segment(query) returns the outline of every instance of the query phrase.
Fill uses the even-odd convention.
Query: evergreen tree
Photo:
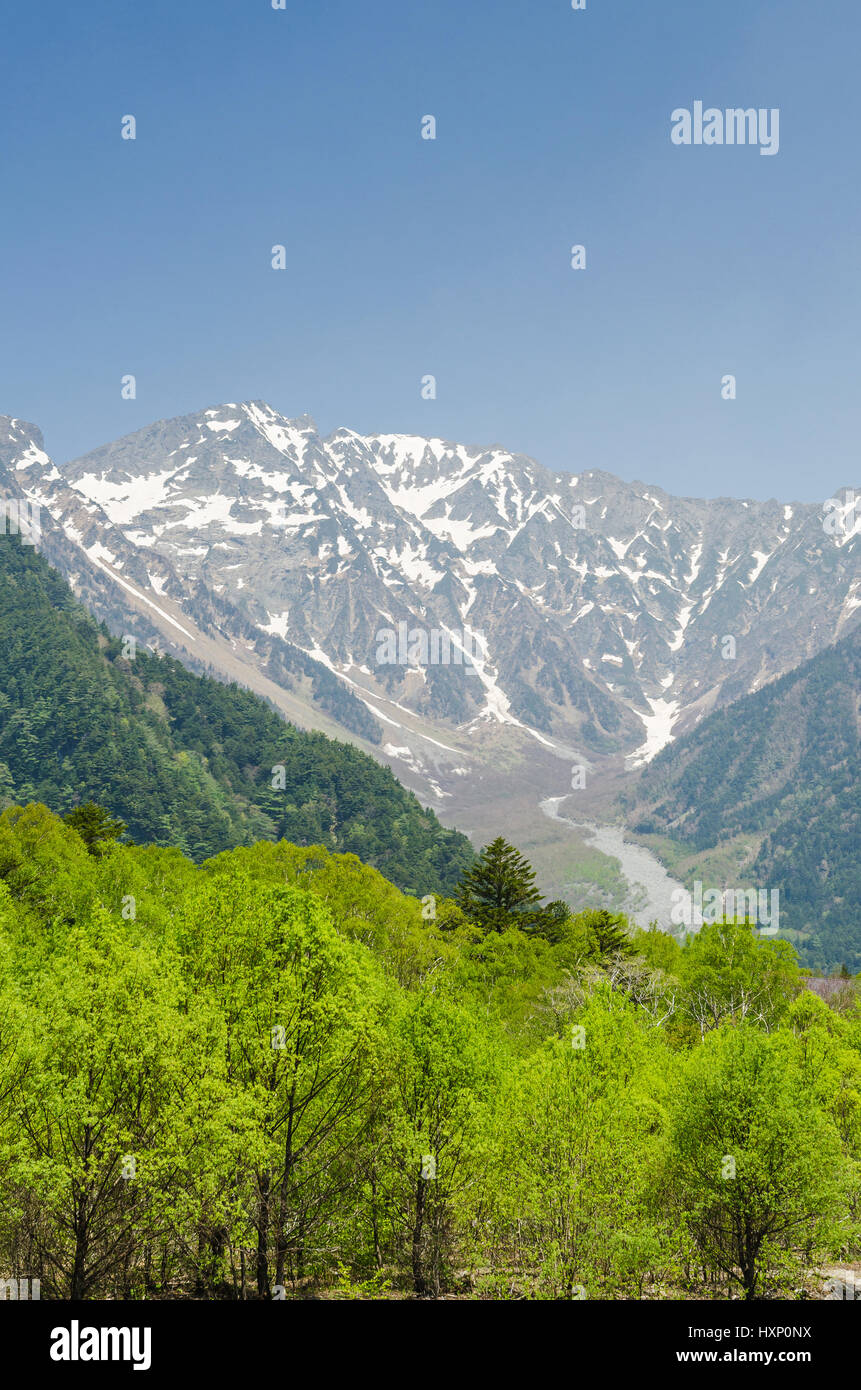
[[[78,833],[90,853],[97,856],[108,842],[120,839],[125,834],[126,828],[124,822],[114,817],[94,802],[90,801],[74,808],[62,819]]]
[[[581,915],[586,927],[589,955],[601,961],[617,954],[629,955],[633,953],[634,947],[629,933],[627,920],[623,914],[611,914],[607,909],[588,910]]]
[[[502,931],[512,927],[527,928],[534,925],[541,911],[541,897],[534,883],[535,873],[528,861],[501,836],[482,851],[478,859],[463,877],[455,892],[455,900],[467,917],[485,931]]]

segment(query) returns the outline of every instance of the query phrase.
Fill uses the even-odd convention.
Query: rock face
[[[453,794],[476,756],[515,770],[529,747],[539,759],[553,752],[592,765],[612,758],[636,767],[714,708],[761,687],[845,634],[859,621],[858,514],[851,492],[826,505],[680,498],[603,473],[553,474],[523,455],[404,435],[361,436],[344,428],[323,439],[308,416],[288,421],[262,402],[227,405],[153,425],[57,469],[43,452],[38,430],[0,416],[0,482],[6,495],[25,496],[43,506],[43,549],[98,617],[266,692],[297,722],[347,733],[375,750],[428,797]]]

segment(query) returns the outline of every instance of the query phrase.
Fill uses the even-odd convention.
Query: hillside
[[[809,964],[828,967],[846,963],[853,972],[861,968],[861,934],[858,903],[861,898],[861,875],[857,855],[861,825],[859,781],[859,675],[861,642],[856,631],[777,681],[706,718],[699,727],[664,750],[644,769],[625,801],[628,827],[646,838],[667,861],[681,867],[678,851],[705,856],[719,849],[725,862],[744,866],[736,882],[712,883],[716,887],[751,886],[780,889],[781,926]],[[707,882],[702,867],[688,866],[687,877]]]
[[[694,727],[702,717],[786,673],[857,626],[859,524],[849,490],[836,493],[831,510],[810,501],[675,497],[657,487],[594,470],[559,473],[499,445],[481,446],[416,435],[358,433],[345,427],[323,437],[310,417],[287,418],[260,400],[208,408],[152,424],[58,467],[45,452],[38,429],[17,418],[0,417],[0,484],[43,508],[45,552],[89,609],[114,632],[157,633],[160,645],[193,669],[214,671],[266,695],[291,722],[360,744],[456,824],[465,826],[478,777],[502,775],[488,796],[518,794],[540,751],[544,764],[538,798],[559,792],[559,759],[593,765],[645,762],[664,744]],[[723,659],[725,635],[739,637],[734,660]]]
[[[355,853],[409,893],[448,891],[473,856],[465,836],[444,828],[388,770],[352,746],[288,726],[263,700],[238,686],[193,675],[174,659],[158,656],[138,646],[133,661],[123,657],[123,644],[89,618],[60,576],[33,550],[21,545],[17,537],[0,537],[0,803],[37,801],[62,814],[77,802],[94,799],[124,820],[134,841],[176,845],[197,861],[230,847],[278,838]]]

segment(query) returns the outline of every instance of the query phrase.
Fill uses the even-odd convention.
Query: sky
[[[861,223],[857,78],[861,9],[856,0],[599,0],[575,12],[569,0],[294,0],[275,11],[270,0],[6,0],[0,111],[0,411],[36,423],[59,464],[154,421],[224,403],[262,398],[287,415],[312,414],[321,430],[424,434],[527,453],[553,470],[601,469],[682,495],[821,500],[858,481]],[[672,112],[698,101],[715,108],[779,109],[779,149],[672,143]],[[286,247],[286,269],[272,269],[272,246]],[[586,247],[585,269],[572,269],[572,245]],[[121,138],[124,116],[135,116],[136,139]],[[436,140],[421,138],[426,115],[436,118]],[[122,379],[134,375],[136,399],[123,399]],[[422,396],[425,377],[436,378],[436,398]]]

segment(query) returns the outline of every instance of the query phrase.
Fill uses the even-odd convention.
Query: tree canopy
[[[641,932],[610,912],[565,909],[550,932],[533,930],[540,907],[528,863],[504,841],[494,846],[457,904],[440,897],[434,916],[354,855],[281,841],[232,848],[198,865],[174,847],[128,844],[97,807],[67,823],[33,803],[0,813],[0,1266],[10,1277],[40,1279],[44,1298],[230,1298],[436,1296],[555,1299],[819,1296],[828,1264],[861,1256],[861,1018],[856,981],[836,978],[830,1004],[809,989],[787,944],[756,937],[748,923],[722,922],[681,944],[658,931]]]

